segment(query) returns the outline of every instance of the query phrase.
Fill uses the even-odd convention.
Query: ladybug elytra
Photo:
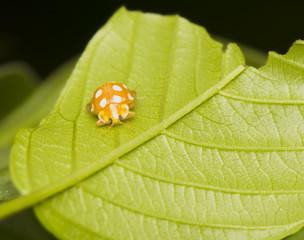
[[[122,123],[122,119],[123,120],[136,116],[136,113],[129,110],[137,104],[135,103],[137,92],[131,90],[123,84],[116,82],[107,82],[98,87],[93,94],[91,101],[87,105],[86,107],[91,114],[97,115],[99,119],[96,123],[98,125],[109,125],[109,129],[114,125]]]

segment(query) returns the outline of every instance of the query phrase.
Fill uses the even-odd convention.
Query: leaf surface
[[[26,194],[45,187],[44,196],[53,194],[71,185],[73,181],[78,183],[35,207],[36,214],[42,223],[60,239],[276,239],[280,239],[298,230],[303,226],[304,208],[304,192],[303,169],[304,151],[303,90],[304,43],[298,40],[285,56],[272,53],[265,67],[258,69],[248,67],[242,72],[243,57],[237,45],[230,45],[224,54],[220,44],[211,39],[204,29],[177,16],[162,16],[137,12],[128,12],[122,7],[96,35],[85,50],[52,113],[36,129],[25,129],[19,132],[12,156],[11,172],[18,189]],[[136,108],[137,116],[128,123],[136,128],[135,132],[123,126],[117,126],[101,138],[104,128],[95,127],[96,119],[85,111],[84,107],[97,86],[108,81],[122,82],[139,93]]]

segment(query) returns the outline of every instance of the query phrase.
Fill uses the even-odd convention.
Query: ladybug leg
[[[124,122],[128,122],[130,118],[134,117],[136,114],[135,112],[129,111],[128,114],[124,120],[126,121]]]
[[[110,127],[111,129],[113,125],[114,127],[114,124],[110,124],[112,125],[109,125],[107,129],[105,130],[101,136],[104,136],[110,129]]]
[[[99,119],[96,123],[96,125],[100,126],[108,124],[106,123],[105,123],[100,120]]]
[[[127,116],[126,119],[134,117],[136,114],[135,112],[129,111]]]
[[[123,122],[120,122],[120,124],[122,124],[131,129],[134,131],[136,128],[132,126],[130,126],[127,124]]]
[[[130,109],[134,107],[136,104],[135,100],[134,102],[133,102],[128,105]]]
[[[137,113],[133,112],[129,111],[126,117],[124,118],[119,119],[121,120],[120,123],[123,124],[124,124],[122,121],[128,122],[130,118],[134,117],[136,114]]]

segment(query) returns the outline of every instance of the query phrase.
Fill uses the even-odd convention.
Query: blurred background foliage
[[[50,72],[70,57],[82,52],[88,41],[94,34],[120,6],[124,5],[131,10],[139,10],[164,14],[178,14],[206,28],[209,33],[226,38],[232,41],[248,45],[264,52],[272,50],[284,54],[295,40],[304,38],[303,12],[304,2],[300,1],[221,1],[202,0],[174,1],[162,1],[156,0],[152,1],[130,0],[123,1],[117,0],[55,1],[21,1],[11,0],[9,1],[1,1],[0,10],[0,64],[13,60],[20,60],[25,62],[35,69],[42,78],[46,77]]]
[[[71,59],[82,52],[88,42],[94,34],[120,6],[124,5],[130,10],[138,10],[163,14],[178,14],[197,24],[204,26],[213,37],[225,44],[229,42],[235,42],[239,44],[245,55],[247,64],[258,67],[265,63],[267,51],[274,51],[284,54],[295,40],[304,38],[303,12],[304,2],[298,1],[203,1],[161,1],[157,0],[151,1],[134,0],[124,1],[115,0],[57,1],[19,1],[12,0],[1,2],[0,7],[0,202],[16,197],[18,193],[10,181],[8,166],[10,148],[17,130],[21,127],[32,127],[37,125],[43,117],[49,113],[74,66],[76,58]],[[0,222],[0,240],[51,240],[55,238],[44,230],[35,218],[33,212],[29,209]],[[294,234],[290,239],[303,239],[304,231]]]

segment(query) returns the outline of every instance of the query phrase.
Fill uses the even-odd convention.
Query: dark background
[[[44,77],[66,60],[82,52],[87,43],[95,33],[120,6],[124,5],[131,10],[139,10],[164,14],[173,14],[177,13],[190,20],[205,27],[209,32],[229,39],[233,41],[249,45],[265,52],[272,50],[281,53],[285,53],[292,43],[297,39],[304,39],[304,2],[284,1],[266,1],[262,2],[256,1],[193,1],[120,1],[116,0],[84,1],[16,1],[12,0],[8,1],[0,0],[0,64],[13,60],[21,60],[26,62],[34,68],[40,76]]]

